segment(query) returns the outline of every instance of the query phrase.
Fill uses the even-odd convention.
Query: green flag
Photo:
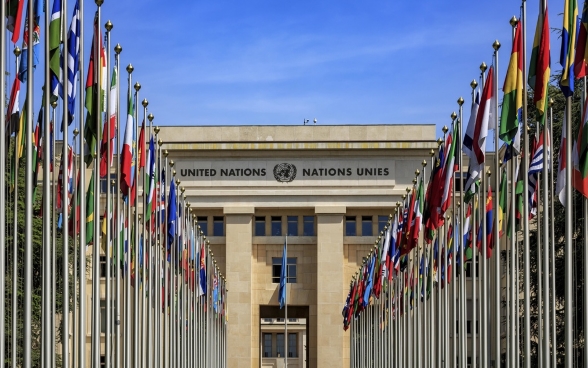
[[[94,229],[94,195],[95,197],[94,188],[94,170],[93,170],[86,196],[86,245],[90,244],[93,239]]]

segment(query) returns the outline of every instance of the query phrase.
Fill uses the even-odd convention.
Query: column
[[[225,207],[224,212],[226,223],[226,270],[228,286],[228,339],[227,346],[229,367],[239,367],[248,368],[252,366],[252,349],[259,350],[258,341],[253,342],[253,326],[257,325],[252,323],[252,294],[251,289],[252,267],[252,217],[254,213],[254,207]]]
[[[343,233],[345,206],[318,206],[314,209],[317,216],[317,295],[316,314],[310,309],[311,327],[310,345],[316,348],[311,351],[311,361],[310,367],[340,367],[349,366],[349,359],[344,359],[348,354],[343,352],[344,336],[342,326],[341,307],[345,297],[343,287],[344,282],[343,266],[344,260]],[[315,337],[311,335],[316,331]]]

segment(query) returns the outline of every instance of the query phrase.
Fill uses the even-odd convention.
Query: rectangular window
[[[101,333],[106,333],[107,320],[106,317],[106,300],[102,299],[100,301],[100,310],[101,316],[100,314],[101,329]]]
[[[290,236],[298,236],[298,216],[287,216],[287,235]]]
[[[297,283],[297,258],[293,257],[287,257],[287,268],[286,279],[287,283]],[[280,283],[281,272],[282,268],[282,257],[272,257],[272,283]]]
[[[277,341],[277,357],[284,357],[284,356],[285,350],[284,352],[285,347],[284,342],[285,344],[284,338],[284,334],[282,333],[278,333],[277,335],[276,333]]]
[[[288,336],[288,357],[298,357],[297,348],[297,334],[295,333],[289,333]]]
[[[104,194],[108,192],[107,191],[109,187],[109,184],[111,187],[111,192],[114,192],[116,188],[117,187],[112,187],[111,183],[112,183],[113,179],[115,182],[117,178],[117,174],[115,173],[111,173],[110,176],[110,180],[105,179],[101,179],[100,182],[100,193]]]
[[[348,236],[356,236],[357,232],[356,231],[356,217],[354,216],[346,216],[345,219],[345,235]]]
[[[471,260],[469,261],[467,261],[465,265],[466,266],[466,270],[465,275],[466,273],[466,278],[472,278],[473,272],[473,264]],[[479,275],[479,267],[480,267],[478,259],[476,259],[476,271],[475,273],[477,278]]]
[[[213,219],[213,236],[224,236],[224,218],[221,216],[214,216]]]
[[[100,276],[101,278],[105,278],[107,275],[107,257],[105,256],[100,256]]]
[[[282,234],[282,221],[281,216],[272,216],[271,219],[271,236],[281,236]]]
[[[255,219],[255,236],[264,236],[266,235],[265,226],[265,217],[261,216],[256,216]]]
[[[101,355],[100,358],[100,367],[102,368],[106,367],[106,361],[107,363],[106,357],[105,355]]]
[[[198,225],[200,226],[200,230],[202,231],[205,236],[208,236],[207,221],[208,218],[205,216],[198,216],[197,219]]]
[[[303,216],[303,236],[315,236],[314,227],[314,216]]]
[[[378,234],[383,231],[384,231],[384,227],[385,227],[388,221],[388,216],[378,216]]]
[[[362,236],[373,236],[372,216],[362,216]]]
[[[263,336],[263,357],[271,357],[272,355],[272,334],[268,333],[264,333]]]

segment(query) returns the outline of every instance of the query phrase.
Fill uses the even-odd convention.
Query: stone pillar
[[[253,367],[252,356],[252,350],[260,348],[256,345],[252,345],[254,324],[252,320],[252,228],[252,217],[254,213],[254,207],[225,207],[224,212],[226,223],[226,274],[228,289],[228,340],[227,344],[228,354],[228,367]]]
[[[310,339],[316,342],[311,342],[311,346],[316,346],[316,351],[311,353],[311,362],[310,367],[349,367],[348,353],[344,353],[344,335],[342,327],[341,307],[345,297],[343,288],[344,280],[344,256],[343,237],[344,215],[346,211],[346,206],[318,206],[314,209],[317,216],[317,293],[316,314],[310,313],[316,329],[311,328],[311,334]],[[315,337],[311,335],[316,331]]]

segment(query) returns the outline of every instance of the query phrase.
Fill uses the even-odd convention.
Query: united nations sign
[[[193,186],[229,187],[234,186],[273,186],[277,185],[310,186],[352,186],[393,185],[398,164],[403,171],[404,160],[391,160],[385,157],[348,159],[342,158],[314,158],[272,160],[252,158],[248,159],[234,158],[220,159],[216,158],[208,160],[200,159],[177,159],[175,168],[182,182],[191,182]],[[411,174],[414,160],[407,160],[407,169]]]

